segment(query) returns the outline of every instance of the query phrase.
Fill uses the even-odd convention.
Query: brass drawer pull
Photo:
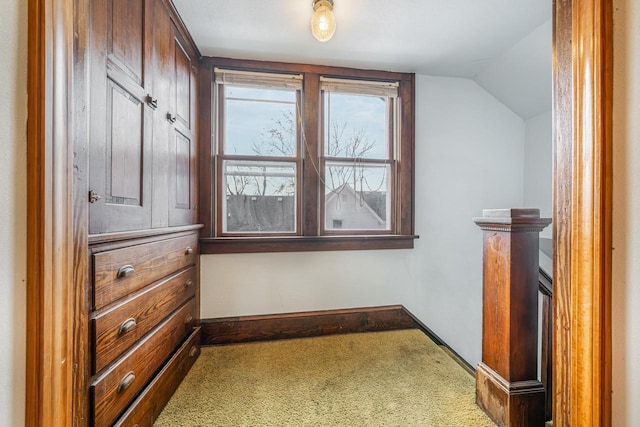
[[[193,347],[192,347],[189,353],[190,358],[191,357],[194,357],[196,354],[198,350],[196,346],[195,346]]]
[[[193,321],[193,316],[190,314],[186,316],[184,323],[187,324],[191,323],[192,319]]]
[[[193,281],[190,279],[186,281],[184,286],[186,287],[184,288],[191,288],[189,287],[193,286]]]
[[[137,325],[136,320],[133,318],[129,318],[123,322],[120,326],[119,328],[118,335],[120,336],[128,332],[132,329]]]
[[[187,255],[191,255],[193,252],[192,246],[191,248],[190,246],[185,249],[185,254]]]
[[[133,371],[131,371],[125,375],[121,380],[118,386],[117,391],[119,393],[125,391],[132,383],[135,379],[135,375]]]
[[[134,267],[131,265],[125,265],[121,267],[120,267],[117,273],[117,278],[127,277],[128,276],[132,275],[135,271]]]

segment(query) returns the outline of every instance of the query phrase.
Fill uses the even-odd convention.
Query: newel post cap
[[[539,209],[533,208],[511,208],[509,209],[484,209],[482,217],[473,218],[474,222],[483,230],[498,231],[521,231],[540,232],[552,222],[551,218],[540,218],[540,213]]]

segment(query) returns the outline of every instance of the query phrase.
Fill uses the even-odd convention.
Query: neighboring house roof
[[[253,196],[239,194],[241,195],[228,195],[226,198],[226,230],[229,232],[290,232],[295,231],[295,213],[296,209],[294,196]]]
[[[378,229],[386,227],[386,192],[356,192],[349,184],[345,184],[338,189],[333,191],[327,196],[325,204],[326,208],[325,227],[330,228],[331,221],[335,218],[345,219],[350,218],[352,224],[357,224],[356,226],[345,224],[343,228],[364,229]],[[344,204],[341,198],[349,199]],[[359,219],[354,217],[356,214],[360,216]],[[368,203],[372,202],[373,206]]]
[[[240,194],[226,195],[226,232],[290,232],[295,230],[296,218],[295,196],[255,196]],[[357,210],[370,218],[370,222],[378,226],[386,224],[386,192],[356,192],[350,185],[346,184],[339,189],[327,195],[326,206],[330,208],[337,202],[337,195],[347,195],[349,201],[342,206],[341,216],[352,214]],[[326,219],[330,224],[335,214],[331,215],[328,214]]]

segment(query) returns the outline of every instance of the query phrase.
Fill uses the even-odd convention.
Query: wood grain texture
[[[212,236],[214,232],[213,213],[215,211],[214,200],[213,178],[215,175],[215,163],[213,160],[213,149],[214,145],[213,128],[213,71],[211,67],[201,63],[199,66],[198,79],[197,108],[198,144],[198,184],[199,188],[197,201],[198,205],[198,222],[203,224],[202,236]]]
[[[155,98],[152,61],[153,41],[153,26],[149,25],[153,18],[153,0],[95,0],[90,2],[89,13],[90,18],[89,67],[89,96],[88,113],[90,117],[88,129],[89,167],[87,171],[91,188],[102,198],[89,205],[89,228],[91,233],[97,233],[150,228],[152,223],[153,175],[153,128],[154,110],[148,103],[148,99]],[[125,18],[117,15],[128,11],[132,14]]]
[[[87,314],[90,306],[90,284],[88,242],[88,210],[87,195],[89,191],[88,166],[88,128],[86,124],[88,120],[89,90],[88,68],[89,14],[90,0],[76,0],[74,13],[75,25],[75,52],[73,66],[74,122],[73,195],[73,232],[74,262],[73,284],[74,314],[74,378],[72,398],[72,426],[84,426],[89,423],[90,411],[87,389],[91,376],[91,357],[89,341],[89,323]]]
[[[27,302],[26,419],[26,426],[72,425],[74,349],[73,342],[75,313],[72,196],[73,192],[70,172],[73,155],[73,134],[74,126],[71,100],[73,95],[72,83],[74,4],[72,0],[28,0],[28,52],[27,199]]]
[[[405,73],[383,71],[371,70],[362,70],[353,68],[294,63],[286,63],[270,61],[249,60],[225,58],[221,57],[204,57],[200,59],[202,63],[218,67],[229,67],[241,69],[258,70],[269,70],[275,72],[312,73],[338,77],[352,77],[357,74],[360,78],[376,80],[398,81],[405,80],[411,80],[411,74]]]
[[[93,344],[95,352],[93,373],[98,372],[115,359],[188,299],[194,298],[197,285],[197,273],[195,265],[153,285],[134,295],[109,310],[99,313],[94,313],[91,320]],[[135,326],[125,332],[121,329],[124,324],[132,319],[135,323],[128,323]]]
[[[554,373],[554,426],[611,426],[611,193],[612,25],[612,2],[608,0],[558,0],[555,5],[554,24],[554,140],[555,144],[554,171],[554,254]]]
[[[399,93],[401,101],[400,110],[401,119],[400,132],[400,154],[397,162],[398,166],[396,187],[400,200],[395,203],[396,213],[396,233],[403,235],[411,235],[415,234],[415,225],[414,223],[415,213],[415,103],[414,91],[415,85],[415,75],[411,74],[409,80],[400,81]]]
[[[156,419],[196,360],[200,353],[200,343],[201,339],[200,328],[196,328],[192,334],[154,379],[141,393],[131,405],[129,409],[115,422],[114,427],[151,427]]]
[[[554,174],[553,185],[554,205],[553,209],[554,269],[553,275],[555,282],[553,309],[554,346],[553,351],[553,397],[555,422],[557,426],[570,427],[571,388],[570,384],[571,340],[571,282],[570,278],[571,258],[570,247],[571,227],[571,218],[570,213],[573,169],[572,139],[573,135],[572,92],[572,73],[571,30],[572,0],[556,0],[553,21],[553,103],[554,112],[553,127],[553,142],[554,146],[553,167]]]
[[[320,231],[320,225],[319,200],[320,196],[319,177],[320,171],[319,146],[320,142],[317,122],[319,115],[320,102],[319,81],[320,76],[316,73],[305,73],[303,82],[304,86],[304,122],[302,123],[304,134],[302,150],[303,156],[303,182],[302,201],[304,221],[302,221],[302,234],[306,236],[317,236]]]
[[[364,236],[307,236],[244,238],[237,237],[233,238],[200,238],[200,250],[202,254],[240,253],[283,252],[354,250],[395,249],[409,249],[414,247],[414,241],[419,236],[412,235],[408,236],[388,235],[368,235]]]
[[[100,251],[94,248],[93,259],[94,282],[93,295],[94,307],[98,309],[177,270],[196,264],[198,255],[198,240],[196,234],[182,236],[118,249]],[[119,277],[119,271],[127,265],[133,268],[134,272],[127,276]]]
[[[538,273],[539,234],[552,220],[540,218],[538,209],[502,209],[498,210],[484,210],[483,217],[473,219],[483,231],[483,304],[482,331],[482,361],[477,369],[476,394],[476,403],[500,426],[544,426],[545,393],[543,386],[537,379],[538,357],[537,345],[538,339]]]
[[[99,377],[95,379],[90,388],[94,412],[94,426],[110,426],[116,418],[152,378],[154,374],[171,356],[175,350],[195,326],[194,321],[196,309],[195,300],[190,300],[167,319],[128,353]],[[130,374],[135,377],[129,386],[121,388],[124,378]]]
[[[214,319],[202,319],[202,345],[213,345],[261,341],[319,336],[343,333],[368,332],[416,328],[420,327],[407,313],[402,306],[386,306],[351,309],[295,313],[258,316],[249,316]]]

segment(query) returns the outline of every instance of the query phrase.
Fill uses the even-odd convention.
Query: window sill
[[[357,235],[353,236],[312,236],[262,237],[234,237],[200,238],[200,254],[280,252],[329,251],[354,250],[406,249],[414,248],[414,240],[420,237],[416,235]]]

